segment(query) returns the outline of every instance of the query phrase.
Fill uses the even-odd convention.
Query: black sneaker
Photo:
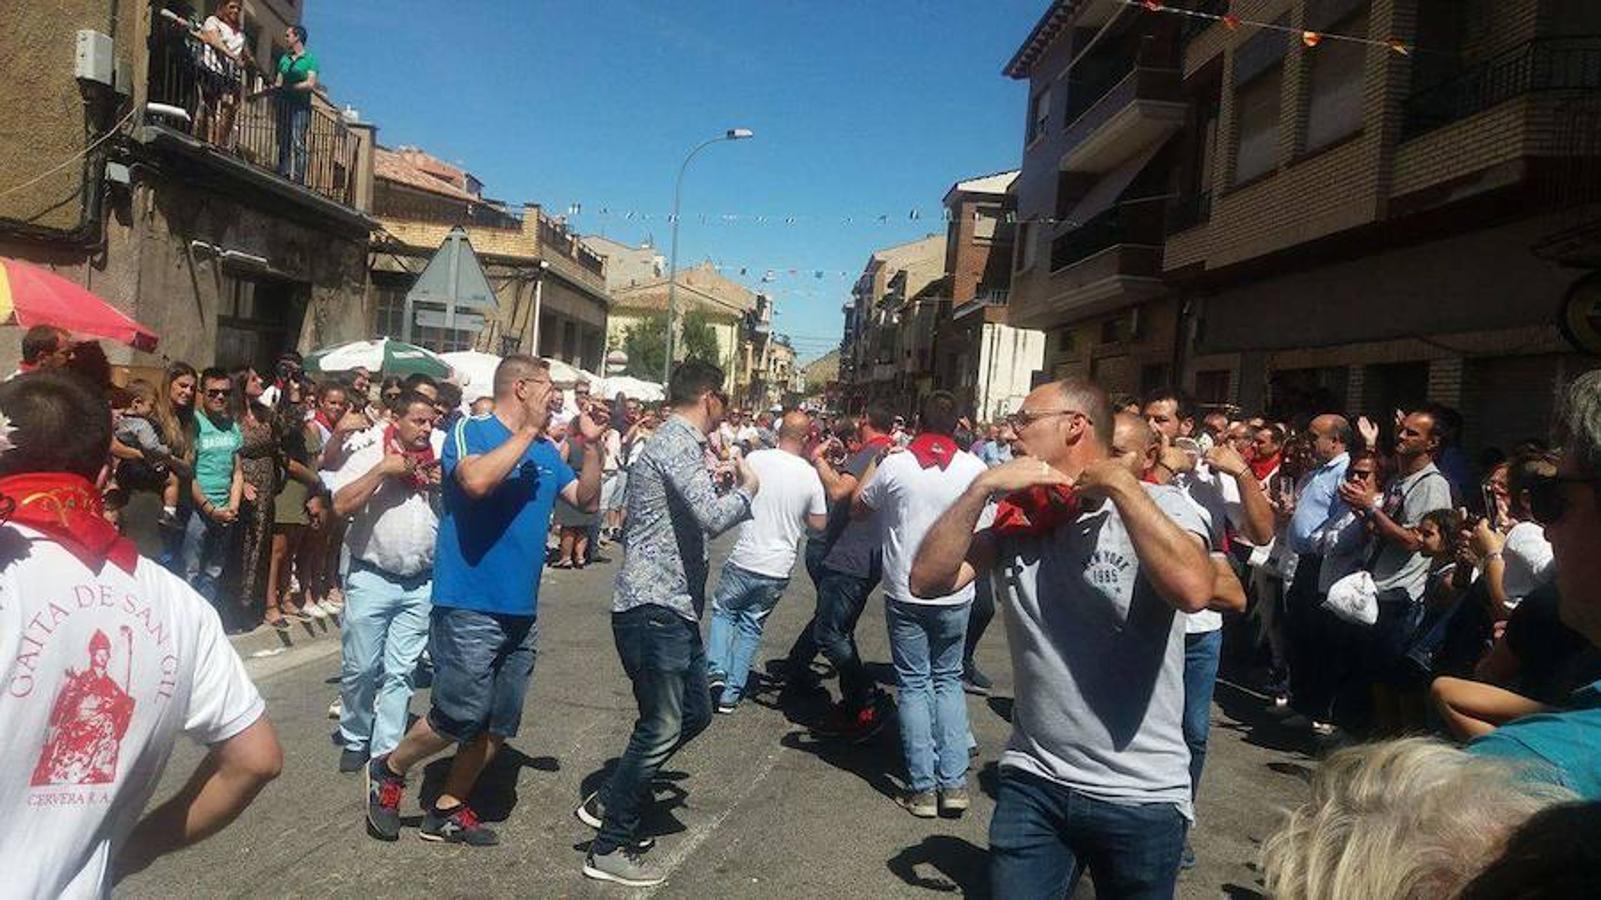
[[[962,681],[964,692],[978,696],[990,696],[994,686],[992,681],[971,663],[964,670]]]
[[[708,689],[714,699],[726,688],[727,680],[727,676],[721,673],[713,672],[708,675]]]
[[[359,771],[369,760],[368,751],[364,749],[353,750],[349,749],[343,749],[340,756],[338,769],[341,774],[349,774]]]
[[[387,754],[370,761],[364,768],[367,798],[367,829],[369,834],[375,838],[386,841],[398,840],[401,826],[399,808],[405,785],[405,778],[390,771],[387,763],[389,758]]]
[[[497,833],[481,824],[471,809],[464,803],[447,811],[438,811],[432,808],[426,809],[419,835],[423,840],[438,842],[465,844],[471,846],[494,846],[500,844]]]

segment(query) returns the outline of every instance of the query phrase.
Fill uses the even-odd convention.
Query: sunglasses
[[[1348,469],[1345,474],[1345,479],[1349,481],[1368,478],[1375,476],[1375,470],[1367,469]]]
[[[1567,498],[1562,486],[1566,484],[1579,484],[1596,485],[1601,484],[1601,478],[1569,476],[1544,476],[1532,480],[1528,486],[1530,515],[1541,526],[1549,526],[1559,521],[1566,512]]]
[[[204,395],[209,398],[226,397],[231,393],[231,389],[208,389],[204,391]]]

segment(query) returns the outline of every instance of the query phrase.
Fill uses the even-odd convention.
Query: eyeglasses
[[[211,398],[227,397],[231,393],[231,389],[208,389],[204,391],[204,396]]]
[[[1088,415],[1081,411],[1070,409],[1046,410],[1032,410],[1021,409],[1005,417],[1005,422],[1016,431],[1021,431],[1035,422],[1051,417],[1061,415],[1077,415],[1091,421]]]
[[[1601,478],[1570,476],[1544,476],[1532,480],[1528,486],[1529,498],[1529,510],[1533,519],[1542,526],[1549,526],[1559,521],[1566,512],[1567,498],[1562,486],[1566,484],[1578,484],[1601,485]]]

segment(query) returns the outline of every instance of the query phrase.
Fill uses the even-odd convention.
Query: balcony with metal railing
[[[995,307],[1004,307],[1008,304],[1010,293],[1008,289],[998,288],[979,289],[974,297],[955,306],[951,313],[952,320],[960,319],[979,311]]]
[[[322,97],[288,93],[274,88],[265,75],[194,38],[187,26],[153,13],[149,42],[149,68],[145,112],[145,128],[179,134],[209,150],[230,157],[347,207],[355,207],[359,140],[339,113]]]
[[[1520,96],[1549,92],[1593,92],[1601,89],[1601,35],[1588,36],[1536,38],[1468,68],[1445,81],[1416,92],[1404,101],[1402,140],[1409,140],[1485,111]]]
[[[1011,303],[1010,324],[1027,328],[1050,327],[1070,319],[1120,308],[1160,292],[1166,199],[1160,197],[1122,202],[1057,236],[1050,244],[1050,272],[1045,290],[1030,293],[1028,300]]]

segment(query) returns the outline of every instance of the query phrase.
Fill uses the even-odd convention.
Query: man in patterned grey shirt
[[[630,467],[623,540],[625,555],[616,583],[612,619],[615,642],[640,710],[633,732],[611,779],[576,810],[577,817],[599,831],[582,870],[587,877],[638,887],[659,884],[665,876],[641,863],[636,833],[652,779],[668,758],[707,726],[711,718],[706,659],[698,625],[708,574],[706,541],[750,517],[750,504],[759,487],[757,477],[741,457],[736,460],[738,486],[719,497],[705,463],[706,436],[717,428],[728,409],[721,368],[692,359],[675,368],[668,390],[672,412]]]

